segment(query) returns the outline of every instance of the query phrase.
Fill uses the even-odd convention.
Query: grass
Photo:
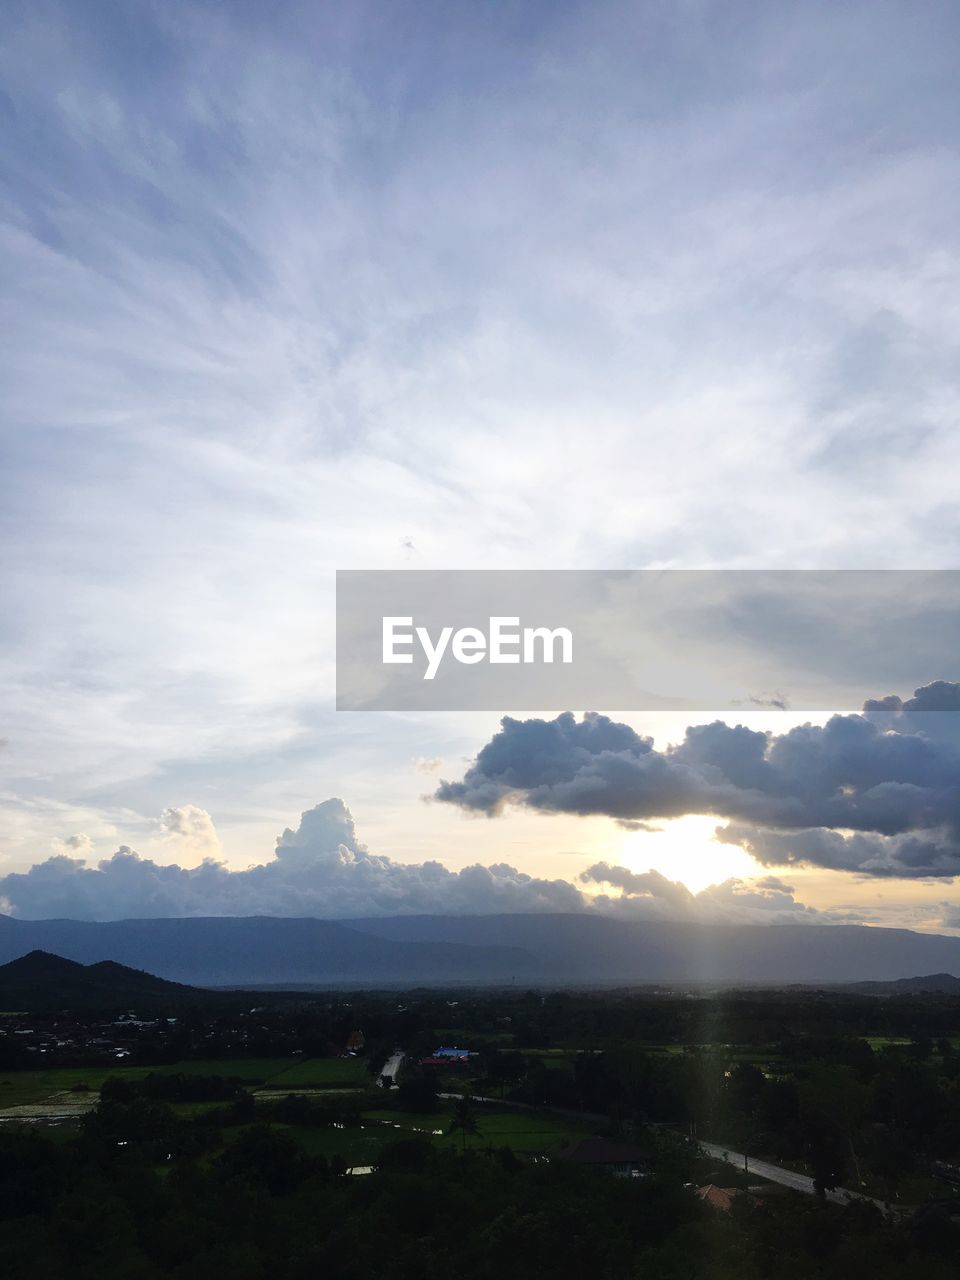
[[[421,1136],[439,1147],[460,1150],[462,1143],[460,1134],[446,1135],[452,1112],[448,1110],[419,1114],[385,1110],[373,1110],[362,1113],[361,1126],[344,1128],[273,1123],[271,1127],[294,1138],[310,1155],[341,1156],[348,1166],[375,1165],[384,1145],[406,1136]],[[478,1108],[476,1113],[479,1135],[468,1135],[466,1146],[477,1150],[507,1146],[519,1155],[528,1154],[555,1153],[592,1132],[587,1126],[538,1114]]]
[[[97,1092],[105,1079],[110,1075],[134,1080],[148,1073],[146,1068],[91,1067],[87,1068],[68,1068],[0,1073],[0,1109],[42,1102],[53,1094],[72,1090],[77,1086],[84,1086],[91,1092]]]
[[[182,1118],[192,1117],[225,1108],[229,1105],[226,1101],[219,1101],[177,1102],[166,1103],[175,1114]]]
[[[360,1128],[337,1129],[329,1127],[301,1126],[276,1124],[272,1127],[277,1131],[290,1134],[309,1155],[323,1155],[328,1159],[334,1155],[341,1156],[348,1166],[375,1164],[383,1146],[392,1136],[389,1130],[371,1126]]]
[[[508,1146],[517,1153],[554,1152],[577,1141],[592,1132],[589,1126],[570,1120],[532,1111],[516,1112],[503,1109],[489,1110],[479,1105],[474,1112],[480,1135],[467,1135],[466,1146],[472,1148],[480,1148]],[[371,1111],[364,1113],[364,1118],[394,1126],[392,1133],[397,1136],[404,1132],[429,1134],[434,1144],[461,1146],[462,1140],[459,1134],[446,1135],[452,1113],[445,1111],[422,1115],[392,1111]],[[444,1130],[438,1135],[435,1130]]]
[[[363,1119],[382,1124],[386,1130],[393,1126],[398,1131],[413,1133],[419,1132],[430,1135],[436,1130],[444,1130],[450,1121],[451,1113],[450,1109],[429,1113],[415,1113],[384,1109],[363,1112]]]
[[[288,1058],[263,1059],[222,1059],[190,1060],[162,1066],[106,1066],[45,1069],[0,1073],[0,1109],[40,1103],[54,1095],[82,1086],[95,1094],[108,1078],[138,1080],[152,1073],[169,1074],[215,1075],[238,1079],[248,1086],[259,1085],[290,1092],[311,1086],[319,1088],[361,1088],[369,1081],[363,1060],[343,1059],[292,1060]]]
[[[404,1137],[420,1136],[439,1147],[461,1149],[462,1140],[459,1134],[448,1135],[446,1131],[451,1119],[450,1109],[422,1114],[379,1109],[363,1112],[360,1127],[344,1128],[273,1124],[276,1131],[288,1133],[311,1155],[342,1156],[349,1166],[375,1164],[384,1145]],[[479,1135],[467,1135],[467,1148],[482,1150],[492,1147],[509,1147],[518,1154],[556,1153],[592,1132],[588,1126],[532,1112],[524,1113],[498,1109],[494,1111],[478,1107],[476,1113]]]
[[[512,1047],[515,1037],[510,1032],[474,1031],[463,1028],[456,1029],[446,1028],[432,1030],[431,1034],[436,1040],[438,1046],[474,1047],[478,1045],[505,1047]]]
[[[93,1099],[106,1078],[141,1079],[152,1072],[217,1075],[242,1079],[246,1085],[259,1085],[268,1093],[345,1089],[357,1090],[369,1083],[364,1061],[349,1059],[320,1059],[314,1060],[266,1059],[240,1060],[210,1059],[170,1064],[162,1067],[122,1066],[67,1068],[0,1073],[0,1109],[42,1103],[54,1095],[68,1094],[80,1085],[79,1095]],[[460,1134],[446,1135],[452,1112],[446,1108],[426,1115],[383,1109],[365,1111],[361,1127],[341,1129],[332,1127],[273,1124],[278,1131],[290,1133],[309,1154],[342,1157],[349,1166],[375,1164],[384,1144],[406,1135],[422,1135],[437,1146],[461,1148]],[[479,1134],[467,1136],[466,1145],[474,1150],[507,1146],[518,1154],[554,1153],[591,1132],[587,1125],[537,1112],[512,1111],[507,1108],[478,1106],[475,1111]],[[223,1104],[199,1102],[174,1105],[180,1115],[198,1114]]]
[[[312,1059],[300,1060],[264,1080],[270,1089],[296,1090],[302,1088],[363,1088],[371,1081],[363,1059],[333,1059]]]

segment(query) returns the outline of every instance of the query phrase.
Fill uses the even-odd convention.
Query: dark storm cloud
[[[733,824],[715,833],[721,842],[741,846],[764,865],[814,864],[829,869],[887,878],[944,878],[960,875],[960,842],[945,835],[930,833],[889,836],[858,833],[846,835],[822,827],[787,833]]]
[[[738,843],[747,843],[767,865],[806,862],[879,876],[950,876],[960,871],[960,716],[944,714],[960,709],[960,684],[939,681],[919,689],[905,703],[895,696],[869,701],[861,714],[835,715],[822,726],[805,724],[778,735],[718,721],[688,728],[683,741],[660,752],[628,726],[590,712],[579,722],[568,712],[551,721],[503,719],[500,731],[481,750],[460,782],[442,782],[434,798],[492,816],[511,803],[546,812],[607,815],[621,822],[640,822],[711,813],[737,823]]]

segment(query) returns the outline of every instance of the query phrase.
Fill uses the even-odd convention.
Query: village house
[[[619,1177],[645,1177],[651,1174],[653,1159],[649,1153],[630,1143],[604,1138],[595,1137],[583,1139],[560,1153],[559,1158],[574,1164],[595,1168]]]

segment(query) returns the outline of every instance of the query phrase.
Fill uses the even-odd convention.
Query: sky
[[[821,769],[801,818],[745,804],[731,754],[692,763],[687,730],[712,718],[561,707],[539,718],[563,739],[562,712],[609,712],[625,725],[620,765],[701,771],[671,805],[612,794],[594,811],[513,783],[493,806],[480,799],[503,784],[481,765],[505,733],[497,713],[336,713],[333,704],[334,571],[352,568],[942,569],[956,567],[960,302],[957,11],[953,4],[739,2],[322,4],[9,0],[0,19],[0,245],[5,277],[0,460],[0,898],[17,914],[93,916],[269,911],[343,915],[392,910],[590,909],[730,919],[846,920],[958,932],[952,802],[960,781],[948,732],[852,706],[800,713],[764,708],[736,717],[786,757],[804,736],[803,764]],[[880,786],[884,815],[852,817],[836,799]],[[960,671],[918,669],[907,684],[873,691],[903,699]],[[869,757],[826,771],[824,752],[847,732]],[[768,760],[759,792],[800,804]],[[916,749],[934,772],[912,776]]]

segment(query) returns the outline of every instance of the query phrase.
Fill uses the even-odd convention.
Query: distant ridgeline
[[[913,990],[946,990],[960,972],[960,938],[892,929],[839,925],[705,925],[659,921],[624,921],[589,912],[471,916],[399,916],[342,921],[264,917],[125,920],[101,923],[64,920],[29,921],[0,914],[0,963],[39,949],[88,966],[107,957],[130,970],[144,970],[174,982],[225,987],[320,985],[560,985],[580,983],[885,983],[912,974],[934,974],[935,978],[909,980],[942,984]],[[63,971],[63,981],[82,981],[78,970]]]

